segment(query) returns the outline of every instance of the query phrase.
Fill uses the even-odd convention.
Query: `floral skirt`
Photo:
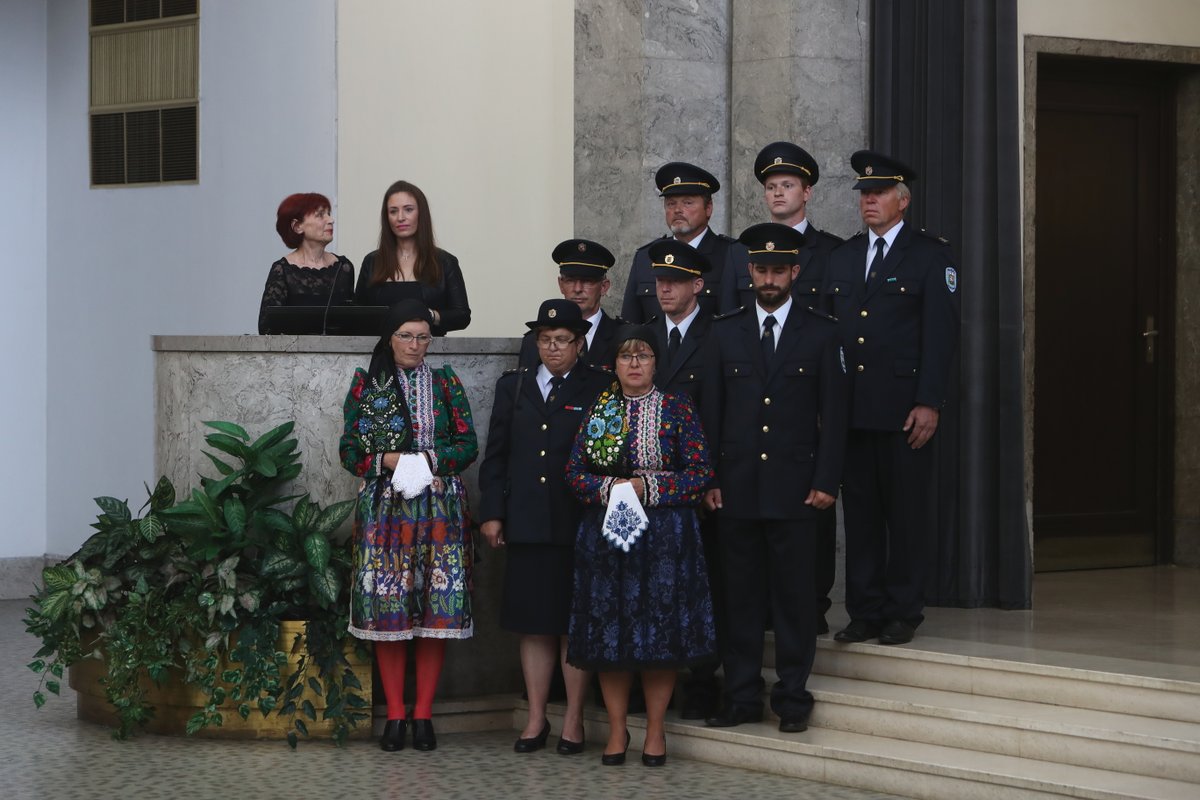
[[[698,521],[692,508],[646,508],[649,526],[627,553],[612,546],[601,534],[605,508],[589,507],[584,513],[576,540],[574,588],[568,638],[568,660],[573,666],[594,670],[674,669],[711,659],[716,651],[714,615]]]
[[[380,641],[408,640],[417,637],[457,639],[469,638],[474,631],[470,592],[472,586],[473,552],[468,526],[465,490],[459,477],[441,478],[441,491],[430,488],[413,500],[405,500],[384,477],[367,481],[359,493],[354,526],[354,563],[349,632],[357,638]]]

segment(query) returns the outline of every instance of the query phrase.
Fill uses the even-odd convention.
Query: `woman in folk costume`
[[[416,700],[412,715],[413,747],[421,751],[437,748],[431,718],[433,697],[444,659],[446,640],[470,638],[474,629],[471,604],[472,550],[465,487],[459,476],[475,459],[479,450],[465,389],[449,365],[433,370],[424,361],[431,337],[432,317],[427,307],[411,298],[394,306],[367,370],[356,369],[344,406],[344,430],[339,449],[344,467],[364,479],[359,493],[354,526],[355,556],[350,631],[356,637],[375,641],[375,654],[388,707],[387,722],[379,745],[388,752],[404,748],[406,723],[404,684],[408,640],[415,640]]]

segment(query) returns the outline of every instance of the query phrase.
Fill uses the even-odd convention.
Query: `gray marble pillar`
[[[617,257],[617,265],[611,274],[613,287],[605,306],[611,313],[617,311],[635,249],[665,232],[662,205],[653,184],[653,174],[663,163],[678,160],[695,163],[711,171],[725,185],[728,181],[730,0],[577,0],[575,8],[575,234],[604,243]],[[713,227],[720,232],[729,231],[728,192],[724,189],[715,197]]]
[[[1175,564],[1183,566],[1200,567],[1200,493],[1195,490],[1200,484],[1200,407],[1195,398],[1200,397],[1200,232],[1194,222],[1200,212],[1200,191],[1193,180],[1178,180],[1177,185],[1176,210],[1175,364],[1174,534]],[[1200,164],[1200,75],[1190,72],[1179,80],[1176,115],[1178,174],[1193,175]]]
[[[735,234],[747,225],[769,220],[752,166],[759,149],[772,141],[785,140],[801,145],[817,159],[821,177],[808,207],[808,218],[820,228],[845,238],[861,228],[856,199],[851,190],[848,156],[868,142],[869,60],[869,0],[736,0],[732,3],[731,96],[732,227]]]

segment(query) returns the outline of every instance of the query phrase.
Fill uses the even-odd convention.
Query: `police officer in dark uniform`
[[[807,217],[806,209],[820,176],[819,166],[813,156],[797,145],[783,141],[770,144],[762,149],[755,160],[754,175],[764,186],[764,201],[773,222],[790,226],[804,235],[804,242],[800,249],[800,275],[793,284],[792,293],[800,304],[831,312],[831,301],[822,293],[830,254],[843,241],[839,237],[816,228]],[[816,621],[818,635],[829,632],[826,615],[832,604],[829,598],[836,576],[836,537],[837,523],[835,506],[818,512],[815,565]],[[747,271],[741,270],[723,283],[723,290],[729,295],[724,304],[747,305],[754,303],[754,290]]]
[[[726,705],[706,723],[721,728],[762,719],[760,693],[764,635],[769,603],[775,634],[775,665],[779,678],[770,695],[782,732],[805,731],[814,701],[806,686],[816,650],[813,569],[816,511],[833,505],[839,487],[845,443],[848,380],[840,356],[835,319],[795,302],[790,290],[800,271],[798,260],[804,236],[789,226],[766,222],[747,229],[739,239],[748,247],[756,298],[754,305],[716,320],[713,327],[716,357],[706,372],[703,416],[713,447],[717,486],[707,494],[705,506],[718,509],[718,527],[726,585],[727,640],[723,654]]]
[[[584,336],[590,326],[575,303],[562,298],[542,302],[537,319],[528,323],[540,357],[538,366],[512,369],[497,380],[484,459],[479,470],[480,500],[477,510],[482,533],[492,547],[506,546],[508,551],[500,625],[521,635],[521,659],[530,709],[525,729],[513,747],[518,752],[532,752],[545,746],[550,727],[545,715],[554,668],[561,664],[567,696],[567,709],[557,751],[568,756],[583,752],[583,708],[588,674],[564,663],[573,582],[574,544],[582,508],[565,483],[565,466],[582,418],[598,394],[614,380],[611,374],[578,360]]]
[[[814,157],[802,148],[789,142],[775,142],[763,148],[755,160],[754,175],[763,184],[765,205],[772,221],[793,227],[805,236],[800,255],[801,272],[792,289],[794,295],[801,304],[828,311],[822,291],[829,255],[843,241],[839,237],[816,228],[807,217],[807,207],[820,176],[819,167]],[[754,290],[745,266],[740,264],[731,275],[722,279],[722,307],[752,306],[754,300]]]
[[[556,246],[552,253],[552,258],[559,268],[558,284],[563,297],[577,304],[590,326],[582,347],[581,359],[587,364],[611,371],[615,355],[614,338],[619,323],[601,309],[600,302],[610,288],[608,271],[616,260],[609,250],[598,243],[582,239],[569,239]],[[534,332],[530,331],[523,339],[518,361],[520,366],[537,367],[539,360]]]
[[[852,622],[834,637],[839,642],[859,642],[878,637],[881,644],[909,643],[923,618],[932,459],[931,439],[936,433],[940,410],[946,401],[948,377],[958,341],[960,312],[956,263],[947,242],[905,223],[904,214],[911,200],[910,185],[916,176],[912,169],[894,158],[864,149],[851,156],[866,234],[858,234],[832,253],[827,286],[839,324],[851,381],[851,416],[843,487],[846,539],[846,607]]]
[[[647,249],[662,316],[650,322],[663,357],[654,377],[656,387],[666,392],[690,394],[698,410],[703,404],[703,380],[706,366],[712,359],[712,317],[704,312],[699,304],[711,266],[704,254],[686,243],[666,236],[650,244]],[[718,656],[708,663],[692,666],[690,675],[684,685],[684,700],[680,712],[682,719],[705,719],[716,711],[721,696],[715,672],[721,663]],[[721,576],[719,547],[714,516],[710,514],[701,520],[701,533],[718,631],[718,647],[723,639],[723,583]]]
[[[703,314],[710,315],[732,309],[721,305],[722,292],[720,282],[726,272],[744,271],[745,249],[733,239],[715,232],[708,226],[713,210],[712,195],[721,189],[719,182],[712,174],[697,166],[683,162],[670,162],[659,169],[655,176],[656,187],[663,199],[666,222],[671,238],[689,244],[703,254],[712,266],[699,300]],[[624,320],[642,325],[661,314],[656,294],[655,278],[650,265],[649,248],[653,241],[636,250],[628,278],[621,313]]]

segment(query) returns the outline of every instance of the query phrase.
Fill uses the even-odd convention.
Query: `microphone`
[[[329,292],[323,315],[321,335],[328,335],[327,324],[329,313],[336,287],[341,276],[346,271],[344,262],[342,268],[337,271],[334,275]]]

